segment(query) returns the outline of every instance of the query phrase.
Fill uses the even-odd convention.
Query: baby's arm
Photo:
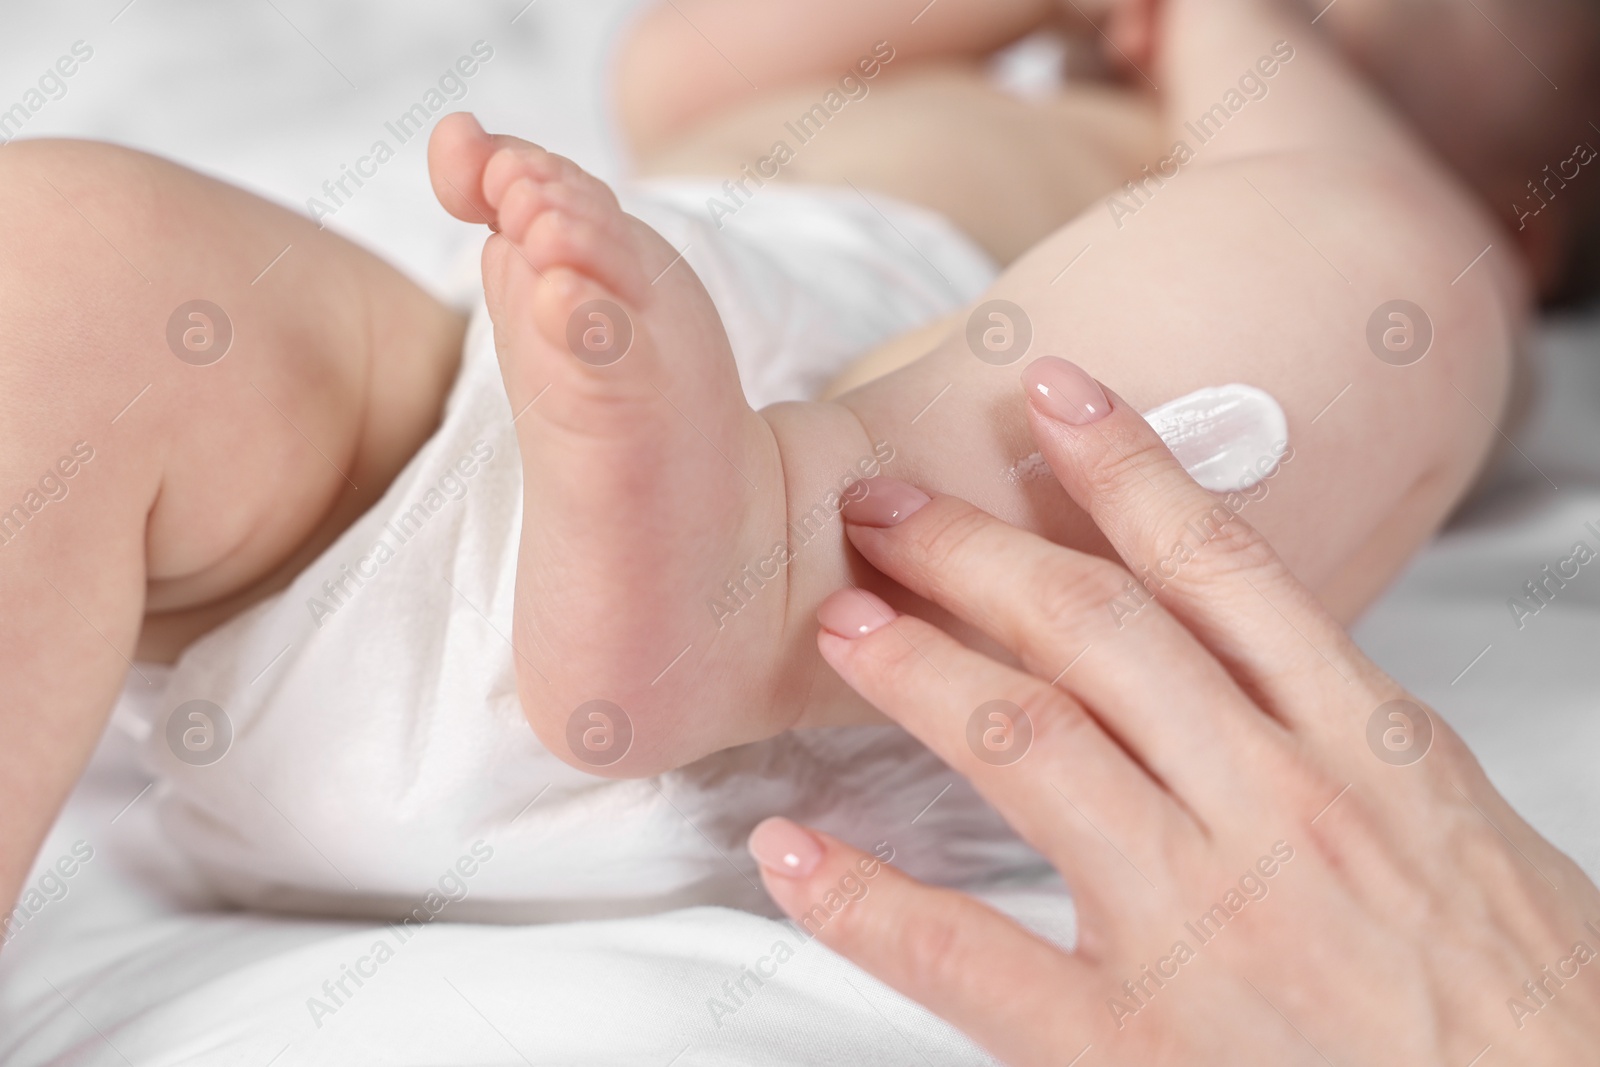
[[[1170,0],[1158,74],[1174,131],[1194,156],[1174,176],[1120,201],[1130,210],[1093,209],[1012,266],[988,295],[1025,308],[1036,333],[1030,355],[1059,354],[1076,361],[1142,409],[1206,386],[1245,381],[1272,392],[1288,413],[1293,456],[1246,515],[1335,610],[1349,618],[1370,601],[1461,496],[1489,448],[1506,391],[1513,340],[1525,317],[1525,287],[1494,227],[1411,142],[1389,115],[1299,21],[1258,0]],[[974,501],[995,513],[1070,545],[1109,552],[1094,526],[1048,481],[1012,483],[1004,473],[1034,449],[1023,422],[1019,364],[999,369],[975,359],[960,328],[923,359],[842,399],[849,414],[818,434],[814,407],[769,412],[787,448],[813,457],[790,483],[791,505],[819,498],[870,441],[887,440],[898,454],[887,473]],[[1381,361],[1368,346],[1368,324],[1379,307],[1398,298],[1421,305],[1431,320],[1435,338],[1426,359],[1404,368]],[[895,595],[857,562],[841,557],[832,565],[793,570],[791,625],[796,671],[812,656],[810,611],[829,591],[852,581]],[[818,683],[801,722],[835,722],[849,698]],[[1219,108],[1221,129],[1202,143],[1188,125]],[[849,441],[824,454],[817,439]],[[1080,650],[1064,649],[1062,667]]]
[[[1060,17],[1060,0],[841,0],[678,0],[650,8],[630,29],[617,58],[617,110],[625,132],[637,152],[644,156],[716,113],[768,91],[817,77],[835,79],[851,73],[879,41],[889,44],[899,66],[918,59],[983,57]],[[1084,0],[1090,7],[1105,0]]]

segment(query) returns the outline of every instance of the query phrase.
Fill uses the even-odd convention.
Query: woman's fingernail
[[[1110,404],[1100,385],[1080,367],[1059,357],[1045,356],[1034,361],[1023,372],[1022,379],[1029,400],[1040,413],[1069,425],[1080,426],[1095,422],[1109,414]]]
[[[835,592],[820,605],[817,615],[819,623],[829,632],[846,639],[856,639],[870,634],[897,618],[896,612],[878,596],[856,587]]]
[[[931,498],[920,490],[904,482],[888,477],[876,477],[857,483],[865,488],[866,495],[854,500],[847,499],[842,512],[845,521],[851,524],[879,528],[888,528],[898,525],[930,502]]]
[[[752,855],[763,868],[784,877],[798,879],[809,876],[817,867],[825,853],[820,842],[809,832],[787,819],[775,817],[762,821],[749,836],[748,847]]]

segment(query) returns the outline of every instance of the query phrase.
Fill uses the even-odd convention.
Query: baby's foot
[[[609,187],[571,162],[524,141],[487,135],[470,115],[453,115],[440,122],[430,145],[430,168],[438,198],[456,217],[493,226],[482,260],[487,300],[523,459],[525,498],[514,635],[524,710],[547,747],[582,767],[620,775],[654,773],[716,750],[780,732],[770,678],[787,601],[781,578],[733,626],[720,630],[707,602],[744,563],[767,555],[785,528],[784,474],[773,431],[745,402],[726,333],[710,298],[678,251],[645,224],[623,212]]]

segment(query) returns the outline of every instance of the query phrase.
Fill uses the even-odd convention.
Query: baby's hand
[[[1110,63],[1125,69],[1145,70],[1153,63],[1156,45],[1160,0],[1058,0],[1069,27],[1103,34],[1101,41]]]

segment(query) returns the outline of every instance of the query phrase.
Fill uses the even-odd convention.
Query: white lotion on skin
[[[1244,491],[1273,474],[1288,438],[1287,418],[1280,405],[1266,391],[1240,383],[1197,390],[1143,414],[1145,419],[1154,428],[1188,472],[1206,490],[1221,493]],[[1050,476],[1052,472],[1039,452],[1024,458],[1006,473],[1009,481],[1014,484]]]

